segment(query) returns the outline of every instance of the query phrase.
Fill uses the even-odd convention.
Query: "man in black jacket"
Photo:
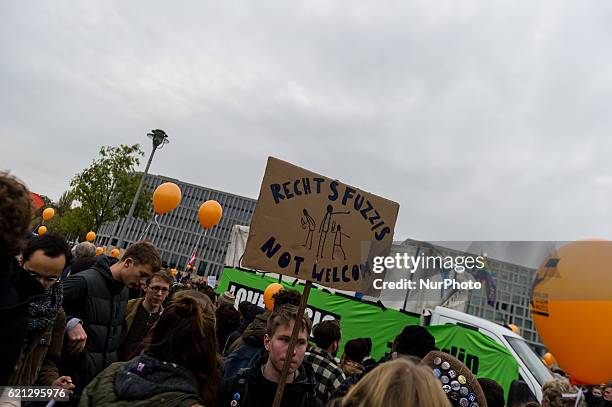
[[[295,307],[288,305],[270,315],[267,326],[267,332],[264,338],[264,345],[269,354],[260,359],[253,367],[241,371],[235,376],[221,383],[218,398],[218,406],[231,407],[272,406],[286,356],[289,342],[297,314]],[[281,403],[281,407],[322,407],[323,405],[316,397],[314,373],[310,365],[302,362],[303,361],[312,324],[308,318],[304,317],[301,330],[294,350]]]
[[[128,288],[135,289],[145,285],[147,279],[160,269],[161,261],[156,248],[149,242],[139,242],[129,246],[119,262],[107,256],[100,256],[92,268],[83,271],[66,279],[64,285],[64,308],[69,318],[67,326],[67,353],[72,356],[65,361],[72,367],[76,388],[75,393],[77,397],[84,388],[95,376],[112,363],[117,361],[117,351],[121,334],[121,327],[125,317],[128,298]]]

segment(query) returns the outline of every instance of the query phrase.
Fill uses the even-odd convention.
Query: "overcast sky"
[[[612,236],[612,114],[612,24],[612,3],[604,1],[344,1],[316,0],[298,1],[18,1],[0,1],[0,166],[23,179],[32,190],[55,199],[67,188],[71,177],[89,164],[102,144],[141,143],[148,156],[151,147],[145,134],[156,127],[166,130],[172,143],[157,153],[150,172],[255,198],[258,194],[267,156],[272,155],[401,203],[395,239],[452,240],[557,240]]]

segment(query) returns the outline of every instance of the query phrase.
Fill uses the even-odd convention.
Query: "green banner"
[[[436,346],[441,350],[454,356],[461,361],[478,377],[488,378],[494,380],[503,387],[507,399],[512,381],[518,379],[518,364],[513,356],[506,348],[474,329],[465,328],[457,325],[449,324],[426,327],[436,339]]]
[[[373,347],[371,355],[376,361],[390,351],[388,345],[406,325],[419,325],[419,318],[393,309],[385,309],[376,304],[337,294],[333,295],[329,291],[312,287],[306,312],[315,324],[326,319],[337,319],[341,321],[342,337],[339,354],[343,352],[345,342],[351,339],[362,337],[372,338]],[[496,381],[503,387],[507,396],[511,382],[518,378],[518,364],[508,350],[490,338],[475,330],[449,324],[445,325],[426,327],[435,338],[437,347],[461,360],[478,377],[486,377]],[[236,297],[236,305],[245,300],[263,307],[263,291],[270,284],[279,281],[277,279],[231,268],[225,268],[218,285],[217,292],[231,291]],[[295,287],[283,281],[285,287],[303,291],[303,286],[297,283]]]
[[[310,293],[306,312],[314,324],[326,319],[337,319],[341,321],[342,337],[339,354],[343,351],[345,342],[351,339],[363,337],[371,337],[373,345],[371,356],[377,360],[390,350],[387,343],[392,341],[406,325],[419,324],[419,318],[393,309],[384,309],[375,304],[350,298],[342,295],[333,295],[324,290],[313,287]],[[246,300],[263,307],[263,290],[270,284],[279,280],[231,268],[225,268],[218,285],[217,292],[232,291],[236,297],[236,304]],[[283,282],[285,287],[303,291],[303,286],[297,284],[293,288],[291,284]]]

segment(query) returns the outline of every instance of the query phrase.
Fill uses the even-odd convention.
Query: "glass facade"
[[[488,257],[487,264],[496,286],[496,297],[494,305],[489,305],[487,301],[486,285],[484,283],[481,289],[469,291],[468,301],[461,311],[500,324],[514,324],[520,329],[520,333],[533,348],[542,355],[546,350],[540,339],[531,318],[530,309],[530,303],[531,287],[537,271],[536,269],[498,260]],[[409,239],[403,242],[394,242],[395,252],[407,252],[407,247],[429,247],[427,254],[436,254],[442,256],[477,256],[481,253],[470,253],[442,246],[445,242],[422,242]]]
[[[488,257],[487,261],[497,288],[496,300],[493,306],[487,303],[485,288],[471,291],[467,313],[503,324],[513,324],[517,326],[528,343],[535,348],[544,348],[533,323],[529,310],[531,286],[537,270],[519,265],[503,262]]]

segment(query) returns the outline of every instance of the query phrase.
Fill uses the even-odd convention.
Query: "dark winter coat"
[[[254,319],[246,328],[242,336],[235,341],[230,347],[228,356],[225,358],[223,368],[224,371],[223,376],[224,380],[237,374],[239,370],[250,367],[260,358],[265,354],[265,350],[263,341],[267,326],[267,322],[270,312],[268,311],[256,315]]]
[[[223,379],[227,379],[233,377],[241,370],[253,366],[258,359],[265,355],[265,349],[262,342],[257,337],[249,336],[243,340],[240,346],[235,351],[231,353],[224,359],[223,368]]]
[[[92,267],[95,263],[97,259],[96,257],[85,257],[81,258],[75,259],[72,263],[70,267],[70,275],[75,275],[79,273]]]
[[[277,384],[266,379],[262,373],[262,366],[267,362],[267,356],[262,358],[252,367],[229,379],[223,381],[219,389],[218,402],[218,407],[233,407],[232,401],[236,399],[238,407],[249,407],[272,406],[275,396]],[[297,376],[294,382],[286,384],[281,403],[281,407],[323,407],[322,402],[316,398],[314,373],[309,365],[304,363],[299,367]]]
[[[250,337],[254,338],[259,340],[260,346],[263,347],[263,339],[266,332],[267,326],[267,322],[272,311],[266,311],[256,315],[254,319],[247,327],[244,331],[242,335],[232,343],[226,353],[229,354],[233,352],[240,347],[244,339]]]
[[[21,268],[13,256],[0,258],[0,327],[0,346],[2,350],[0,354],[0,384],[6,384],[10,375],[13,374],[14,368],[21,353],[26,339],[28,322],[28,304],[44,295],[44,288],[40,283]]]
[[[231,349],[234,342],[243,335],[246,330],[252,323],[255,320],[256,316],[265,312],[265,309],[262,308],[253,304],[249,304],[246,313],[242,317],[240,324],[237,330],[233,331],[228,337],[225,343],[222,348],[223,355],[227,355],[231,353],[236,348]]]
[[[114,363],[97,376],[87,387],[81,397],[79,406],[84,407],[102,406],[119,407],[133,406],[138,407],[153,406],[176,407],[190,407],[197,403],[201,403],[198,393],[198,388],[195,376],[187,369],[179,365],[160,361],[148,355],[141,355],[128,362],[122,362]]]
[[[75,383],[77,387],[77,394],[100,372],[112,363],[117,361],[117,352],[128,299],[128,290],[121,281],[114,279],[111,273],[110,267],[114,262],[106,256],[99,256],[93,267],[67,278],[64,283],[64,309],[69,318],[74,317],[83,320],[83,327],[87,335],[86,347],[83,353],[77,357],[77,371],[71,374],[80,379]]]
[[[216,310],[216,327],[218,344],[219,348],[218,351],[222,354],[229,336],[233,331],[237,330],[240,324],[240,313],[231,305],[223,305]]]

